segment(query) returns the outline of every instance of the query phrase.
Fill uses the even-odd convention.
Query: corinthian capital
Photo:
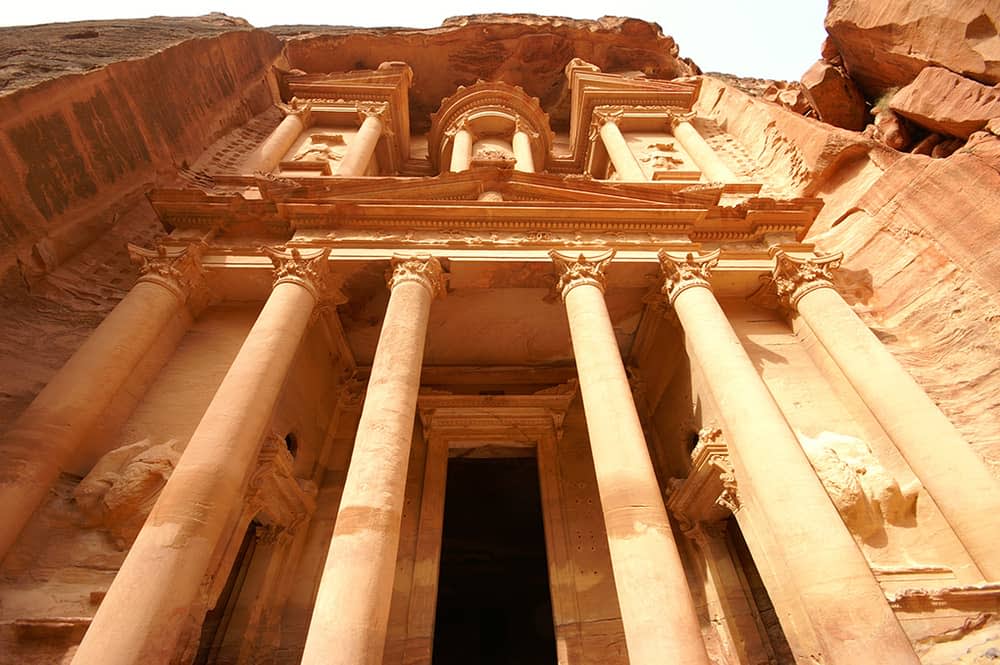
[[[343,303],[347,300],[338,289],[329,267],[329,248],[312,251],[307,255],[296,248],[286,250],[264,246],[263,251],[271,260],[274,266],[274,286],[284,283],[294,283],[310,291],[320,305]]]
[[[391,260],[391,267],[386,276],[390,291],[400,284],[406,282],[416,282],[428,289],[434,297],[442,295],[445,289],[445,280],[443,270],[438,260],[434,257],[429,255],[421,256],[394,255]]]
[[[195,292],[203,291],[204,286],[204,273],[201,263],[201,258],[204,248],[204,243],[195,243],[182,247],[169,247],[159,243],[155,250],[146,249],[129,243],[127,247],[132,262],[138,266],[140,276],[138,282],[154,283],[170,291],[183,303],[188,301]]]
[[[777,248],[772,248],[771,252],[776,262],[772,275],[778,295],[783,305],[795,309],[800,299],[810,292],[820,288],[833,288],[832,272],[839,267],[843,257],[842,252],[822,257],[794,257]]]
[[[389,106],[388,102],[361,102],[357,104],[358,117],[362,122],[368,117],[375,117],[387,124],[389,110]]]
[[[709,281],[711,271],[718,262],[721,250],[716,250],[701,257],[688,252],[684,258],[672,255],[666,250],[661,250],[658,254],[664,281],[661,291],[672,305],[680,293],[689,288],[699,286],[711,289]]]
[[[312,105],[311,101],[302,102],[297,98],[293,97],[289,104],[278,104],[285,116],[296,116],[302,121],[304,125],[308,125],[311,117]]]
[[[668,111],[667,116],[667,121],[671,131],[676,128],[678,124],[685,122],[690,122],[695,116],[694,112],[686,112]]]
[[[549,254],[559,271],[559,280],[556,287],[563,299],[571,289],[581,285],[589,285],[597,287],[604,293],[606,286],[606,269],[615,255],[616,251],[612,249],[589,259],[582,252],[575,258],[571,255],[564,254],[556,250],[551,250]]]

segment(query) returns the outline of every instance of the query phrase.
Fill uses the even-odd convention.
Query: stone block
[[[939,67],[927,67],[921,71],[913,82],[899,90],[891,99],[889,105],[893,111],[922,127],[938,133],[966,139],[973,133],[984,128],[991,119],[1000,117],[1000,89],[984,85]]]

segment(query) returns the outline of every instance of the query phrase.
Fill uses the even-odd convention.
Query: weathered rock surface
[[[867,116],[864,99],[851,79],[839,69],[826,61],[820,59],[800,79],[806,98],[821,120],[835,126],[852,130],[862,130],[866,124]]]
[[[890,108],[900,115],[931,131],[967,139],[972,133],[984,128],[990,120],[1000,116],[1000,90],[996,87],[986,86],[939,67],[927,67],[921,71],[913,82],[899,90],[889,102]]]
[[[501,80],[524,88],[528,94],[537,97],[549,113],[555,130],[568,121],[569,106],[563,69],[568,61],[577,56],[609,72],[637,71],[656,78],[671,78],[700,72],[695,65],[678,57],[678,47],[672,38],[663,34],[658,25],[630,18],[605,17],[595,21],[525,15],[502,15],[486,14],[447,19],[440,28],[426,30],[277,26],[268,29],[287,40],[287,55],[291,66],[309,72],[345,71],[355,69],[375,69],[382,61],[399,60],[407,62],[414,70],[414,83],[410,91],[411,121],[416,130],[426,129],[429,117],[457,87],[481,80]],[[442,75],[441,62],[447,62],[451,77]]]
[[[859,0],[830,0],[825,25],[851,76],[869,98],[875,98],[890,88],[910,83],[925,66],[936,65],[985,83],[1000,83],[1000,40],[997,29],[1000,18],[1000,5],[994,0],[969,0],[962,2],[940,2],[933,0],[888,0],[876,3]]]

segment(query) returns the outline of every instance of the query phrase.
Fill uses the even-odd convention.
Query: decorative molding
[[[346,302],[346,298],[335,285],[333,276],[330,270],[328,260],[330,249],[326,248],[311,252],[307,257],[297,247],[286,251],[282,248],[263,247],[262,252],[270,258],[274,266],[274,286],[284,283],[294,283],[310,291],[320,307],[338,304]]]
[[[668,481],[666,506],[682,524],[689,527],[698,523],[714,523],[725,519],[729,514],[738,512],[742,505],[733,467],[729,457],[728,447],[720,429],[713,427],[706,427],[699,430],[698,443],[691,453],[692,467],[686,479],[673,478]]]
[[[571,289],[581,285],[589,285],[597,287],[602,293],[605,291],[607,282],[605,272],[607,267],[615,256],[615,249],[610,249],[592,258],[587,258],[582,252],[575,258],[570,255],[562,253],[556,250],[551,250],[549,254],[560,274],[556,288],[563,300]]]
[[[700,287],[711,289],[711,285],[709,281],[711,270],[717,265],[721,251],[717,249],[709,254],[696,256],[690,252],[682,259],[672,255],[668,250],[664,249],[657,252],[664,280],[661,292],[668,297],[669,304],[673,304],[680,293],[689,288]]]
[[[430,255],[419,255],[411,256],[395,254],[391,260],[391,267],[386,276],[388,287],[390,291],[400,284],[406,282],[416,282],[428,289],[434,298],[445,294],[445,276],[440,262],[434,257]]]
[[[778,247],[772,247],[770,252],[776,263],[772,275],[777,293],[783,305],[795,310],[799,301],[808,293],[821,288],[834,288],[832,272],[839,267],[843,258],[843,252],[820,257],[794,257]]]
[[[202,242],[190,244],[184,247],[170,247],[159,243],[154,251],[129,243],[127,247],[130,258],[138,267],[140,277],[137,281],[156,284],[170,291],[182,304],[192,300],[199,300],[194,296],[205,296],[204,270],[201,263],[201,258],[207,246]]]
[[[995,607],[996,603],[1000,602],[1000,583],[987,583],[931,589],[923,588],[914,588],[886,594],[887,599],[892,609],[915,612],[924,612],[937,608],[955,607],[972,603],[982,603],[987,607]]]

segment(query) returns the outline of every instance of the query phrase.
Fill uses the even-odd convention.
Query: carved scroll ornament
[[[310,291],[319,304],[335,304],[345,302],[346,299],[336,286],[334,278],[330,270],[328,260],[330,249],[326,248],[304,255],[297,247],[286,251],[278,248],[264,247],[263,251],[271,260],[274,266],[274,286],[284,283],[294,283]]]
[[[200,260],[204,249],[203,243],[196,243],[180,248],[170,247],[160,244],[153,251],[129,243],[127,248],[132,262],[137,265],[140,275],[138,282],[154,283],[170,291],[183,303],[187,301],[194,292],[200,290],[204,285],[204,272]]]

